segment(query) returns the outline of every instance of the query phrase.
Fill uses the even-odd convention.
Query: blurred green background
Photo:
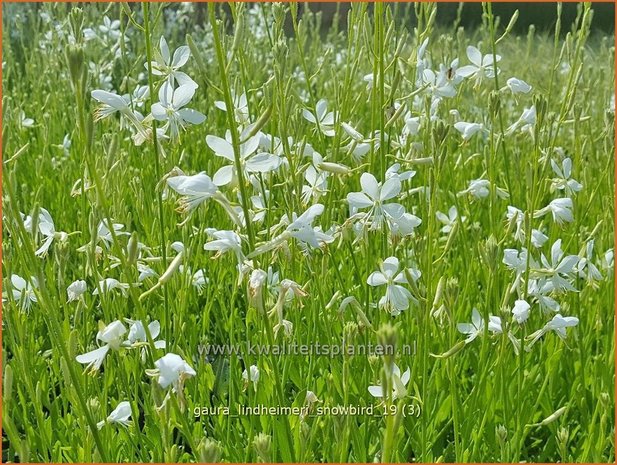
[[[557,16],[557,2],[500,2],[493,4],[493,13],[502,18],[502,22],[505,26],[514,12],[519,9],[519,17],[514,31],[525,34],[533,23],[538,31],[553,29]],[[478,26],[482,20],[482,4],[478,2],[460,4],[455,2],[447,3],[438,3],[437,23],[446,27],[451,26],[457,18],[457,12],[461,7],[460,20],[460,26],[471,28]],[[607,3],[592,2],[594,16],[592,25],[595,30],[612,33],[615,27],[615,6],[613,2]],[[331,2],[311,2],[309,6],[312,11],[322,11],[324,27],[329,27],[332,23],[338,8],[340,21],[345,21],[346,15],[351,3],[346,2],[337,3]],[[578,3],[564,3],[562,15],[563,26],[562,31],[568,32],[572,23],[576,18]],[[413,3],[399,2],[397,7],[403,14],[410,27],[416,22],[413,13]],[[407,8],[411,14],[405,15]],[[394,8],[396,3],[390,3]]]

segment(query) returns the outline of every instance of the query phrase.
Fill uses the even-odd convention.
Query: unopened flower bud
[[[201,463],[216,463],[220,462],[221,457],[222,449],[218,441],[213,440],[210,438],[204,437],[200,442],[197,447],[200,460]]]
[[[271,436],[263,433],[259,433],[254,437],[252,445],[256,452],[258,457],[262,462],[267,463],[271,462]]]
[[[507,440],[508,433],[507,430],[504,425],[501,424],[495,427],[495,434],[497,439],[501,446],[503,446]]]

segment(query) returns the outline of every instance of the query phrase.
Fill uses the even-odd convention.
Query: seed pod
[[[432,357],[437,358],[443,359],[448,358],[454,355],[459,352],[464,348],[466,344],[465,340],[461,340],[451,348],[447,351],[441,354],[430,354]]]
[[[138,251],[138,244],[137,233],[133,232],[130,238],[127,246],[128,252],[127,251],[128,259],[128,263],[132,265],[136,263]]]
[[[563,415],[567,409],[567,405],[559,409],[549,416],[547,417],[538,424],[540,426],[545,426],[553,422]]]
[[[158,282],[160,285],[165,284],[178,269],[182,262],[184,251],[182,251],[176,255],[167,269],[159,279]]]
[[[205,62],[202,55],[193,40],[191,36],[187,34],[186,37],[186,41],[189,48],[192,56],[195,60],[201,73],[205,73],[207,69]]]
[[[11,398],[12,393],[13,379],[13,371],[10,364],[7,364],[4,371],[3,390],[4,401],[8,404]]]

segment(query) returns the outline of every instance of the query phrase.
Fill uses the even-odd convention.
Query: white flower
[[[484,330],[485,323],[482,317],[477,309],[473,307],[472,314],[472,323],[458,323],[457,326],[458,331],[468,336],[466,337],[465,342],[467,345],[481,335]]]
[[[205,276],[204,271],[203,269],[198,269],[193,275],[191,281],[192,286],[196,288],[198,292],[202,292],[205,286],[209,283],[209,279]]]
[[[246,383],[251,382],[253,383],[253,387],[256,392],[257,388],[257,384],[259,380],[260,375],[260,371],[256,365],[251,365],[248,370],[245,369],[242,374],[242,378]]]
[[[112,233],[106,223],[106,221],[101,221],[98,226],[97,233],[98,239],[103,241],[106,246],[110,246],[113,241],[113,237]],[[116,238],[121,235],[130,235],[130,233],[123,230],[125,225],[117,223],[113,223],[112,226],[114,234]]]
[[[503,332],[501,324],[501,318],[498,316],[493,315],[489,315],[488,327],[487,329],[491,332],[496,334],[500,334]]]
[[[478,82],[484,77],[491,78],[495,77],[494,68],[494,57],[496,62],[500,62],[502,56],[489,54],[483,56],[477,48],[469,45],[466,50],[467,56],[472,64],[458,68],[457,74],[464,77],[469,77],[474,76]]]
[[[450,98],[456,96],[456,91],[453,85],[447,78],[447,74],[443,72],[436,73],[432,70],[426,68],[421,74],[420,86],[426,87],[426,92],[435,97],[445,97]]]
[[[394,317],[402,311],[409,307],[409,301],[417,302],[409,290],[400,284],[408,284],[407,273],[411,276],[414,281],[418,280],[421,275],[421,271],[411,268],[399,272],[399,260],[395,257],[390,257],[384,260],[381,271],[374,272],[367,278],[367,284],[374,287],[384,285],[386,285],[386,294],[379,300],[379,307],[388,309]]]
[[[563,290],[572,291],[576,291],[573,285],[566,278],[570,275],[576,273],[576,267],[579,262],[579,255],[565,255],[561,248],[561,239],[557,239],[553,244],[551,250],[551,263],[542,253],[541,260],[544,269],[533,269],[531,275],[535,278],[540,277],[548,280],[551,284],[550,290],[555,290],[559,291]]]
[[[195,370],[185,361],[178,355],[172,353],[168,353],[156,361],[155,364],[157,370],[158,382],[163,390],[172,384],[174,391],[177,391],[182,385],[185,379],[196,375]]]
[[[37,303],[37,297],[34,291],[35,288],[38,288],[38,283],[35,277],[31,277],[29,282],[18,275],[14,274],[11,276],[12,294],[13,300],[15,300],[21,307],[23,311],[28,311],[33,303]],[[2,298],[3,302],[7,300],[7,293],[3,291]]]
[[[574,221],[573,213],[572,212],[573,205],[572,198],[559,198],[551,201],[548,206],[534,212],[534,218],[538,218],[543,216],[550,212],[552,215],[553,219],[558,225],[562,225],[564,222],[569,223]]]
[[[138,282],[141,282],[149,278],[153,277],[157,277],[158,275],[151,267],[147,265],[142,262],[137,262],[136,266],[139,273],[138,280]]]
[[[606,251],[603,257],[602,262],[602,267],[605,271],[609,272],[614,269],[614,250],[611,248]]]
[[[334,241],[334,237],[322,231],[320,227],[314,227],[313,222],[317,217],[323,213],[325,207],[321,204],[314,204],[308,208],[305,212],[298,216],[294,211],[290,220],[286,214],[275,228],[286,225],[285,231],[267,242],[261,245],[248,255],[249,259],[274,249],[287,241],[291,238],[297,239],[302,247],[320,248],[322,244],[327,244]]]
[[[308,184],[302,186],[302,202],[306,204],[307,203],[318,200],[320,196],[326,192],[327,188],[327,181],[328,173],[323,171],[318,171],[312,164],[305,170],[304,177],[307,183]]]
[[[205,119],[205,115],[195,110],[183,107],[187,105],[193,97],[196,89],[194,85],[184,84],[175,89],[169,82],[165,82],[158,91],[159,101],[152,106],[151,110],[153,118],[159,121],[167,121],[164,127],[165,131],[169,128],[170,132],[170,137],[174,140],[178,138],[181,130],[185,129],[187,123],[194,124],[201,124]]]
[[[534,298],[544,312],[559,312],[560,306],[558,302],[547,294],[554,290],[553,283],[544,279],[530,279],[528,286],[528,294]]]
[[[410,136],[412,137],[418,135],[421,126],[420,117],[412,117],[409,111],[405,117],[405,124],[402,131],[403,136]]]
[[[70,153],[70,148],[72,144],[72,142],[70,139],[70,134],[66,133],[63,139],[63,140],[62,144],[55,144],[54,147],[57,148],[62,151],[65,157],[68,157]]]
[[[594,240],[590,240],[586,245],[586,253],[585,257],[580,257],[577,267],[579,277],[587,279],[590,283],[594,284],[594,281],[598,281],[602,279],[602,275],[596,266],[592,263],[593,255]]]
[[[336,112],[327,112],[327,101],[324,99],[317,101],[315,114],[305,108],[303,111],[303,117],[310,122],[316,124],[320,131],[325,135],[332,138],[335,134],[335,132],[333,127],[336,119]]]
[[[22,110],[20,113],[20,123],[22,127],[27,128],[32,128],[34,125],[34,121],[32,118],[26,117],[25,113]]]
[[[179,86],[188,85],[196,88],[199,86],[185,73],[178,70],[186,64],[190,56],[190,50],[188,46],[180,46],[174,52],[172,58],[167,42],[162,35],[159,44],[159,51],[155,51],[155,61],[151,62],[152,71],[152,75],[163,76],[168,79],[168,83],[172,86],[175,79]],[[145,68],[148,69],[148,63],[144,63]]]
[[[117,319],[97,332],[96,341],[102,341],[104,345],[90,352],[76,357],[76,361],[82,364],[87,364],[86,371],[94,372],[99,369],[110,349],[117,350],[121,347],[123,340],[123,336],[126,332],[126,327],[118,320]]]
[[[454,124],[455,129],[460,132],[464,141],[468,140],[475,135],[475,134],[484,130],[483,124],[479,123],[472,123],[460,121]]]
[[[182,196],[179,202],[179,210],[183,212],[190,212],[206,201],[211,198],[217,193],[218,189],[209,176],[203,172],[191,176],[183,175],[175,176],[167,178],[167,183],[169,187]]]
[[[577,181],[571,178],[572,162],[570,158],[565,158],[562,163],[561,167],[553,160],[551,158],[551,165],[553,170],[557,177],[552,180],[551,187],[551,191],[558,190],[563,190],[568,194],[576,193],[582,190],[583,186]]]
[[[99,286],[93,291],[92,295],[105,294],[115,289],[118,289],[122,295],[126,297],[129,284],[127,283],[123,283],[114,278],[106,278],[98,282]]]
[[[127,338],[127,345],[135,347],[148,343],[146,331],[142,322],[138,320],[132,320],[126,319],[130,326]],[[155,320],[148,324],[148,330],[153,341],[154,347],[158,349],[164,349],[166,346],[166,341],[162,340],[158,341],[154,340],[160,335],[160,323],[156,320]]]
[[[228,251],[233,251],[237,256],[239,261],[242,262],[244,258],[242,252],[241,239],[239,235],[233,231],[227,230],[216,230],[208,233],[208,234],[216,239],[204,244],[204,250],[213,251],[217,251],[215,258]]]
[[[541,248],[546,242],[548,240],[548,236],[536,229],[532,229],[532,233],[531,242],[533,246],[537,248]]]
[[[32,234],[34,234],[34,230],[33,229],[34,224],[31,216],[29,215],[25,215],[24,213],[20,212],[19,211],[21,221],[22,221],[24,229],[28,232]]]
[[[447,215],[439,211],[436,212],[436,216],[439,221],[444,225],[439,231],[447,235],[451,231],[454,226],[459,218],[458,216],[458,212],[455,206],[451,206],[449,210]],[[466,216],[460,217],[460,222],[462,223],[466,221]]]
[[[532,90],[532,86],[531,86],[524,81],[513,77],[508,79],[506,83],[508,88],[511,90],[513,94],[522,93],[527,94]]]
[[[528,336],[529,341],[528,349],[532,347],[543,335],[550,331],[554,331],[561,339],[565,340],[567,336],[566,328],[577,326],[580,320],[576,317],[564,317],[559,313],[541,329]]]
[[[136,114],[131,110],[129,100],[117,94],[103,90],[98,89],[91,92],[91,96],[101,104],[95,112],[95,121],[98,121],[118,112],[130,122],[131,122],[138,131],[144,138],[148,137],[140,120]]]
[[[287,227],[286,232],[292,237],[314,248],[319,248],[321,243],[330,243],[335,239],[331,236],[322,232],[319,228],[313,226],[312,224],[316,217],[322,214],[324,210],[324,206],[321,204],[315,204],[310,207],[301,215],[296,217],[295,213],[293,214],[291,223]]]
[[[103,24],[99,26],[99,31],[110,39],[117,40],[120,36],[120,20],[111,20],[106,14],[103,19]]]
[[[556,314],[551,321],[546,324],[545,329],[555,331],[560,338],[565,339],[567,335],[566,332],[566,328],[571,327],[577,326],[579,322],[579,318],[569,316],[565,317],[561,316],[561,314]]]
[[[528,319],[529,315],[530,305],[524,300],[516,300],[515,304],[511,311],[513,315],[514,320],[519,324],[523,324]]]
[[[147,85],[139,85],[135,87],[135,88],[132,94],[131,99],[132,102],[135,107],[142,107],[148,100],[150,95],[149,86]]]
[[[477,199],[482,199],[487,197],[490,193],[490,189],[491,185],[490,181],[483,179],[477,179],[469,182],[468,188],[456,194],[460,196],[468,194]],[[496,186],[495,190],[498,197],[504,199],[509,197],[508,192]]]
[[[409,382],[411,373],[409,367],[401,376],[400,368],[395,364],[393,364],[392,369],[391,377],[393,385],[393,390],[391,396],[392,400],[400,398],[404,398],[407,394],[406,386]],[[383,387],[379,385],[368,386],[368,391],[373,397],[380,398],[384,397]]]
[[[121,425],[127,427],[131,425],[131,421],[129,420],[132,414],[131,406],[128,401],[122,401],[117,406],[105,420],[97,423],[97,427],[99,430],[107,423],[116,423]]]
[[[415,228],[419,226],[422,222],[422,220],[416,216],[406,212],[400,217],[395,219],[391,219],[390,225],[392,236],[400,236],[404,237],[413,234]]]
[[[71,302],[82,298],[83,294],[87,291],[87,283],[83,280],[76,280],[67,287],[67,295],[68,299],[67,302]]]
[[[506,134],[510,134],[515,131],[519,128],[521,132],[526,132],[533,128],[536,122],[536,108],[533,104],[530,108],[525,108],[522,114],[518,120],[514,123],[506,130]]]
[[[309,405],[309,406],[317,402],[321,402],[313,391],[307,390],[305,399],[305,403]]]
[[[516,229],[514,233],[514,238],[523,244],[526,243],[525,237],[525,232],[523,228],[524,224],[524,213],[519,209],[512,206],[508,206],[506,215],[508,222],[514,221],[516,225]],[[541,248],[548,239],[548,237],[540,231],[536,229],[532,229],[531,242],[536,248]]]
[[[386,170],[385,175],[385,181],[391,178],[396,177],[402,182],[407,181],[411,179],[416,175],[416,171],[411,170],[400,172],[401,167],[400,163],[395,163]]]
[[[240,164],[246,173],[267,173],[278,169],[282,163],[282,159],[277,155],[258,150],[261,138],[260,133],[248,138],[251,128],[251,126],[244,130],[240,136],[240,140],[245,140],[240,144],[239,151]],[[229,184],[237,179],[234,150],[231,140],[231,133],[228,131],[226,135],[226,139],[211,135],[206,136],[206,142],[216,155],[225,159],[231,163],[220,168],[214,175],[213,182],[218,186],[223,186]]]
[[[232,93],[232,100],[233,106],[234,116],[236,120],[239,124],[244,124],[249,122],[249,114],[247,98],[245,92],[239,96]],[[215,101],[214,103],[216,107],[223,111],[227,111],[226,104],[224,101]]]
[[[384,220],[389,221],[399,219],[405,212],[404,207],[398,203],[386,203],[387,201],[395,198],[400,193],[401,187],[401,180],[397,177],[392,177],[380,185],[372,174],[368,173],[363,173],[360,179],[360,183],[362,188],[362,192],[352,192],[347,195],[347,200],[350,206],[354,209],[358,209],[371,208],[366,214],[367,221],[370,221],[370,229],[380,229]]]
[[[62,242],[66,241],[68,237],[68,234],[64,232],[56,232],[53,219],[48,211],[44,208],[40,208],[38,227],[40,232],[45,238],[43,244],[35,251],[35,255],[44,257],[48,251],[55,238],[57,238]]]

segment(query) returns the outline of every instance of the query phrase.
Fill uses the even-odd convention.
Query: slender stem
[[[222,89],[227,110],[226,113],[232,140],[232,144],[234,152],[234,159],[237,175],[246,227],[250,249],[254,250],[255,240],[249,213],[249,198],[246,189],[243,169],[240,151],[240,142],[233,109],[234,107],[227,76],[227,64],[224,55],[220,36],[218,23],[216,19],[215,10],[216,6],[212,3],[208,5],[210,21],[213,33],[215,46],[222,84]]]
[[[148,80],[150,100],[150,105],[154,105],[154,86],[152,70],[152,61],[153,55],[152,50],[149,11],[149,4],[145,1],[143,4],[144,26],[146,46],[146,51],[148,71]],[[161,255],[164,264],[167,263],[165,228],[162,193],[162,190],[157,190],[157,199]],[[159,148],[157,137],[157,123],[154,119],[152,122],[152,141],[154,153],[154,163],[156,182],[160,180],[161,176],[161,172]],[[171,325],[169,311],[169,303],[167,286],[163,286],[164,302],[164,330],[165,340],[169,340],[171,333]]]

